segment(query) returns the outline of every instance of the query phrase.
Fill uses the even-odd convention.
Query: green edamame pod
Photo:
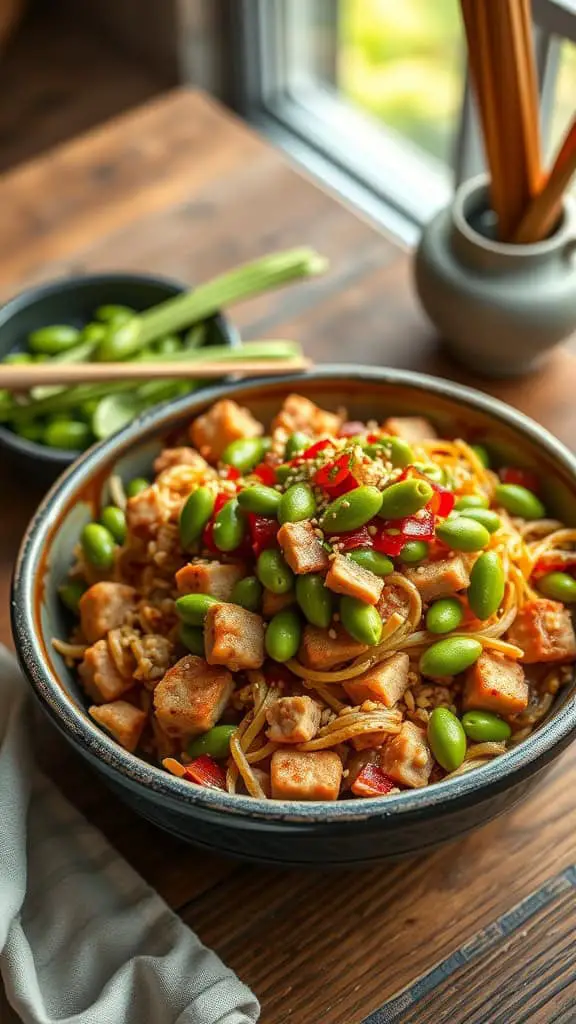
[[[205,657],[205,648],[204,631],[202,627],[190,625],[182,621],[179,626],[179,637],[180,641],[187,649],[190,653],[200,657]]]
[[[382,621],[376,608],[352,597],[345,596],[340,599],[339,611],[342,624],[351,637],[360,643],[370,646],[374,646],[379,643],[382,631]]]
[[[529,520],[544,518],[546,514],[545,506],[533,492],[518,484],[498,484],[495,490],[495,503],[502,507],[512,515]]]
[[[38,329],[30,334],[28,338],[28,345],[32,352],[50,355],[55,355],[67,351],[77,345],[80,339],[81,333],[77,328],[67,325],[55,325]]]
[[[126,538],[127,528],[125,512],[117,506],[110,505],[103,508],[100,517],[101,524],[107,528],[112,535],[115,541],[119,544],[123,544]]]
[[[281,524],[299,522],[313,517],[316,511],[316,503],[312,489],[307,483],[294,483],[282,496],[278,508],[278,519]]]
[[[77,615],[79,612],[79,603],[80,599],[87,588],[86,583],[76,580],[71,580],[61,585],[58,589],[58,594],[60,599],[67,609]]]
[[[68,419],[49,423],[44,430],[42,442],[48,446],[72,451],[81,450],[87,446],[92,435],[88,423]]]
[[[479,494],[471,494],[460,497],[456,502],[454,506],[455,510],[458,511],[474,509],[487,509],[489,505],[488,499],[485,495]]]
[[[568,574],[560,571],[555,571],[542,576],[538,581],[537,585],[539,591],[547,597],[567,604],[576,602],[576,580]]]
[[[291,460],[299,453],[303,451],[312,444],[312,439],[305,434],[297,431],[291,434],[286,441],[284,456],[286,460]]]
[[[153,348],[157,353],[165,355],[179,353],[182,347],[182,343],[177,335],[167,335],[155,342]]]
[[[179,531],[182,548],[186,550],[192,545],[199,540],[205,527],[211,518],[215,503],[215,492],[211,489],[202,485],[190,494],[181,510],[179,521]]]
[[[230,443],[225,449],[222,455],[221,461],[236,468],[240,473],[245,474],[254,468],[262,459],[265,452],[269,446],[269,439],[258,437],[251,438],[240,438]]]
[[[96,351],[95,356],[98,361],[118,361],[129,359],[137,354],[140,348],[141,324],[138,315],[121,323],[113,321],[108,323],[106,333],[100,342]]]
[[[236,550],[242,542],[245,534],[247,525],[245,517],[236,497],[225,504],[216,517],[214,525],[214,544],[221,551],[228,552]]]
[[[407,564],[415,564],[424,560],[428,557],[429,547],[427,543],[423,541],[409,541],[401,549],[399,557],[400,561]]]
[[[382,493],[374,486],[361,486],[335,499],[326,509],[320,521],[320,525],[325,533],[333,534],[357,529],[367,523],[379,512],[382,502]]]
[[[433,602],[428,609],[426,616],[426,627],[429,632],[440,634],[451,632],[456,629],[461,625],[464,615],[462,604],[457,598],[442,598]]]
[[[150,481],[142,477],[137,477],[128,482],[126,486],[126,494],[128,498],[134,497],[150,486]]]
[[[175,603],[177,613],[185,624],[198,627],[203,626],[208,611],[211,606],[221,603],[213,597],[205,594],[196,593],[198,594],[188,594],[178,598]]]
[[[470,446],[472,450],[476,455],[478,459],[484,468],[490,468],[490,458],[487,450],[484,446],[477,444]]]
[[[428,741],[433,754],[437,762],[448,772],[455,771],[464,761],[467,745],[466,734],[459,719],[447,707],[437,707],[432,712],[429,719],[427,730]]]
[[[96,319],[104,323],[114,323],[119,324],[124,323],[133,318],[136,314],[135,310],[124,305],[116,304],[105,304],[97,308],[94,315]]]
[[[256,574],[262,585],[275,594],[283,594],[288,592],[294,587],[294,575],[280,551],[275,548],[263,550],[256,561]]]
[[[392,562],[388,557],[381,553],[371,549],[357,549],[350,552],[348,556],[355,563],[381,577],[385,577],[394,571],[394,566]]]
[[[413,515],[426,505],[432,498],[434,491],[430,484],[425,480],[413,478],[392,484],[382,492],[382,500],[378,515],[384,519],[398,519]]]
[[[440,466],[431,462],[416,462],[413,467],[433,482],[437,484],[444,485],[446,482],[446,475],[444,469]]]
[[[231,737],[237,729],[237,725],[229,725],[225,724],[215,726],[205,733],[189,741],[186,748],[189,756],[194,758],[203,755],[208,755],[218,760],[228,757]]]
[[[114,562],[115,543],[114,538],[108,529],[97,523],[89,523],[83,529],[81,535],[81,545],[85,556],[88,562],[98,568],[104,570],[111,568]]]
[[[274,616],[267,626],[265,634],[265,648],[267,653],[273,660],[282,663],[287,661],[295,656],[300,645],[302,633],[302,622],[298,613],[292,609],[285,609]]]
[[[459,515],[448,519],[438,525],[435,533],[439,539],[453,550],[468,552],[474,552],[485,548],[489,543],[490,535],[487,529],[473,519]]]
[[[296,599],[308,622],[312,625],[322,628],[327,628],[331,621],[334,609],[334,598],[332,593],[324,584],[324,579],[320,574],[309,574],[299,575],[296,579]]]
[[[421,656],[419,665],[421,673],[432,678],[456,675],[468,668],[476,662],[482,653],[482,645],[479,641],[469,637],[459,636],[454,636],[439,641],[431,645]]]
[[[470,574],[470,582],[467,592],[468,601],[471,609],[480,620],[485,620],[497,611],[503,599],[505,590],[505,576],[503,566],[499,555],[494,550],[482,553],[474,564]]]
[[[256,612],[260,611],[263,590],[262,585],[256,576],[249,576],[237,582],[233,587],[230,599],[231,603],[237,604],[249,611]]]
[[[101,343],[107,332],[106,326],[102,323],[91,322],[91,323],[86,324],[81,333],[81,342]]]
[[[484,508],[471,508],[466,510],[466,518],[472,519],[484,526],[488,531],[491,534],[500,528],[501,524],[501,520],[497,513],[490,509]]]
[[[462,725],[467,736],[476,742],[501,742],[509,739],[512,732],[510,725],[496,714],[492,712],[479,710],[472,710],[466,712],[462,717]]]
[[[275,517],[277,513],[281,500],[281,494],[273,488],[262,484],[254,484],[246,488],[239,492],[238,499],[241,507],[245,510],[262,516]]]

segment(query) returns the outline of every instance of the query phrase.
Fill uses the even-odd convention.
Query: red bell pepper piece
[[[260,516],[253,513],[249,513],[248,517],[251,542],[254,555],[258,557],[262,551],[276,546],[276,538],[279,528],[279,523],[275,520]]]
[[[416,539],[426,541],[433,540],[435,532],[435,517],[430,507],[426,506],[418,515],[411,516],[396,520],[392,520],[381,523],[374,523],[377,533],[371,537],[374,549],[391,557],[399,555],[405,543]]]
[[[205,787],[226,790],[226,780],[224,771],[214,758],[207,754],[202,754],[185,766],[185,771],[183,777],[189,781]]]
[[[434,494],[429,504],[429,507],[433,513],[440,517],[446,517],[453,510],[456,499],[453,493],[449,490],[442,486],[429,481],[434,490]]]
[[[376,764],[368,763],[361,770],[351,787],[351,791],[357,796],[369,797],[386,795],[392,790],[399,788],[397,782]]]
[[[261,482],[267,486],[273,486],[277,483],[276,475],[276,471],[274,467],[266,462],[262,462],[255,467],[252,472],[261,480]]]
[[[426,506],[418,515],[407,517],[397,521],[399,529],[406,540],[432,540],[435,532],[435,516],[430,506]]]
[[[394,533],[388,532],[390,527],[383,523],[378,525],[376,534],[372,536],[372,545],[376,551],[383,553],[390,557],[395,557],[399,555],[406,541],[404,536],[397,527],[393,527]]]
[[[235,481],[239,479],[242,474],[236,467],[232,466],[226,466],[220,471],[221,478],[228,480]]]
[[[365,525],[355,530],[342,533],[338,535],[338,543],[342,545],[343,550],[346,552],[361,548],[373,548],[373,539]]]
[[[222,508],[231,498],[231,496],[220,493],[216,495],[214,509],[210,520],[204,529],[202,537],[202,544],[213,553],[218,554],[219,552],[214,542],[214,525],[216,517]]]
[[[314,478],[314,482],[319,486],[330,492],[341,485],[351,476],[350,471],[350,466],[351,458],[350,454],[343,454],[333,461],[327,462],[316,471]],[[354,482],[351,486],[355,486]]]
[[[520,485],[535,493],[539,492],[539,480],[535,473],[529,470],[516,467],[504,467],[499,470],[499,476],[502,483]]]
[[[303,461],[311,459],[326,448],[332,445],[332,442],[328,439],[324,439],[314,443],[306,449],[294,457],[289,463],[291,465],[298,465]]]

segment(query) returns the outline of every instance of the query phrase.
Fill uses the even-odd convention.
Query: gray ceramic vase
[[[490,238],[487,178],[481,176],[464,183],[458,190],[451,205],[437,214],[424,230],[415,258],[415,284],[423,307],[452,354],[467,367],[486,376],[503,377],[519,375],[535,369],[556,345],[576,330],[576,202],[567,196],[562,222],[554,234],[543,242],[527,245],[502,244]]]

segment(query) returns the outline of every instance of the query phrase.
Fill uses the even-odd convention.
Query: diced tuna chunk
[[[401,784],[413,788],[419,788],[427,785],[434,762],[432,755],[427,743],[425,732],[410,721],[404,721],[400,733],[388,740],[382,753],[381,766],[384,772]]]
[[[278,532],[277,539],[288,564],[295,574],[318,573],[325,572],[329,565],[328,556],[319,539],[314,532],[314,528],[308,520],[295,523],[285,523]]]
[[[288,434],[298,431],[313,435],[337,435],[343,420],[341,415],[332,413],[322,409],[303,396],[296,394],[290,394],[285,400],[281,409],[272,422],[272,431],[283,430]]]
[[[92,718],[116,739],[118,743],[131,753],[137,748],[147,717],[144,711],[125,701],[119,700],[110,703],[89,707],[89,713]]]
[[[570,660],[576,657],[576,641],[570,613],[561,603],[546,599],[538,599],[527,603],[519,611],[514,622],[508,631],[506,639],[524,650],[522,661],[527,664],[539,662],[561,662]]]
[[[345,556],[338,554],[329,562],[330,566],[326,578],[326,586],[334,592],[356,598],[370,605],[376,605],[380,599],[384,585],[384,580]]]
[[[410,443],[416,444],[422,441],[436,438],[438,436],[436,431],[432,425],[426,418],[420,417],[389,417],[383,425],[383,430],[387,433],[391,435],[400,437]]]
[[[299,652],[300,661],[307,667],[317,670],[325,670],[333,668],[355,658],[366,651],[366,647],[351,638],[342,627],[328,630],[308,625],[304,628],[302,641]],[[334,637],[330,637],[330,633],[336,633]]]
[[[133,680],[122,676],[119,671],[111,655],[109,647],[105,639],[101,639],[86,650],[78,671],[84,687],[89,696],[98,704],[114,701],[133,686]]]
[[[343,768],[341,760],[334,751],[303,752],[294,750],[276,750],[271,759],[271,790],[273,799],[311,801],[316,800],[335,801],[339,794]]]
[[[416,587],[425,603],[440,597],[450,596],[468,587],[470,580],[466,566],[460,555],[455,557],[430,563],[423,566],[404,570],[406,576]]]
[[[270,707],[265,714],[270,727],[265,733],[271,741],[281,743],[301,743],[311,740],[316,734],[320,726],[321,712],[320,706],[311,697],[303,695],[280,697]]]
[[[398,652],[386,660],[379,663],[357,678],[343,684],[345,690],[355,704],[360,704],[367,699],[383,703],[387,708],[391,708],[401,699],[409,685],[409,655],[404,652]]]
[[[82,596],[79,603],[80,619],[82,632],[88,643],[92,644],[104,637],[111,630],[126,624],[135,607],[137,594],[134,588],[120,583],[103,581],[93,584]]]
[[[206,659],[210,665],[225,665],[233,672],[260,668],[264,660],[264,625],[261,616],[245,609],[238,605],[224,603],[211,606],[205,620],[205,639]]]
[[[126,518],[129,533],[136,537],[148,540],[154,537],[160,527],[169,520],[172,510],[163,498],[161,491],[156,485],[152,485],[133,497],[128,499],[126,507]]]
[[[198,560],[186,565],[177,572],[175,576],[177,588],[180,594],[192,594],[197,593],[209,595],[221,601],[229,601],[235,584],[246,575],[245,566],[234,564],[223,564],[217,561],[204,561]]]
[[[214,404],[206,413],[196,418],[190,429],[191,439],[200,452],[202,456],[213,462],[217,461],[222,455],[225,449],[232,441],[242,438],[248,438],[260,436],[263,432],[263,426],[252,415],[249,410],[228,399],[223,399]]]
[[[186,446],[163,449],[159,456],[154,460],[154,470],[155,474],[159,474],[172,467],[184,465],[190,466],[202,473],[209,469],[206,461],[194,448]]]
[[[484,651],[476,663],[467,670],[463,698],[463,706],[465,710],[474,709],[492,711],[504,716],[520,713],[528,706],[529,691],[521,665],[500,655]]]
[[[212,728],[219,719],[234,689],[234,682],[231,674],[224,668],[211,666],[202,658],[190,654],[181,659],[167,672],[154,691],[154,704],[156,717],[161,727],[168,736],[186,737],[205,732]]]
[[[283,594],[276,594],[264,587],[262,601],[262,613],[265,618],[269,619],[279,612],[293,605],[296,599],[295,594],[293,590]]]

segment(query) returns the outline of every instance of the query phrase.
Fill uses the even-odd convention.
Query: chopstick
[[[41,385],[62,385],[129,380],[139,381],[169,379],[197,380],[213,379],[230,375],[247,377],[285,374],[308,369],[313,365],[310,359],[303,357],[295,357],[290,359],[264,360],[207,361],[190,363],[186,361],[160,362],[123,362],[68,364],[37,363],[20,365],[0,365],[0,387],[13,391],[22,391]]]
[[[519,244],[528,244],[546,238],[556,225],[562,211],[562,196],[576,171],[576,117],[572,123],[557,155],[552,169],[544,187],[527,208],[521,221],[513,236],[512,242]]]

